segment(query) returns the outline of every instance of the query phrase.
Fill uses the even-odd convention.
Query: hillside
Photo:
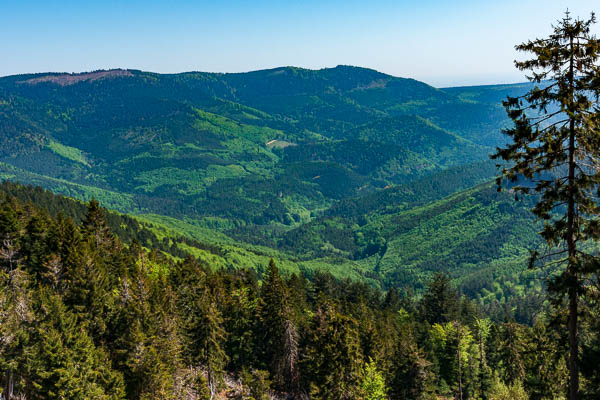
[[[143,248],[139,243],[155,243],[157,228],[125,216],[105,212],[95,201],[86,205],[34,188],[4,183],[0,187],[0,312],[2,397],[52,399],[263,399],[365,399],[446,398],[455,397],[456,387],[463,385],[470,398],[493,397],[517,388],[538,397],[566,390],[566,379],[546,379],[565,376],[564,351],[558,329],[538,322],[534,325],[503,321],[510,313],[495,313],[458,293],[447,277],[439,274],[429,279],[422,296],[413,296],[410,291],[390,290],[386,293],[355,279],[336,279],[328,273],[282,272],[273,259],[258,271],[250,268],[222,268],[188,256],[181,260],[160,249],[167,240],[158,241],[159,248]],[[585,325],[586,343],[595,343],[597,331]],[[527,371],[527,380],[510,382],[512,371]],[[530,316],[541,308],[539,303],[521,302]],[[597,386],[585,383],[585,389],[592,399]],[[597,369],[591,366],[585,373],[595,373]]]
[[[249,269],[261,276],[270,260],[274,258],[283,274],[303,273],[312,276],[318,271],[326,270],[338,279],[347,278],[377,286],[378,282],[365,274],[364,267],[352,262],[347,262],[343,266],[316,261],[300,261],[291,254],[271,249],[267,247],[242,243],[218,232],[179,220],[157,215],[131,216],[104,209],[105,218],[108,226],[124,244],[130,245],[134,242],[146,249],[158,251],[171,261],[181,261],[190,256],[209,268],[230,270]],[[5,181],[0,184],[0,204],[15,201],[35,208],[52,217],[70,218],[76,223],[81,223],[84,219],[89,206],[79,201],[54,194],[39,187],[25,186]]]
[[[406,201],[397,204],[396,208],[374,206],[359,217],[339,214],[320,218],[278,236],[270,232],[271,247],[258,244],[248,244],[209,229],[180,220],[157,215],[133,217],[106,211],[106,222],[123,243],[130,245],[135,242],[147,249],[155,249],[174,262],[192,256],[208,268],[231,270],[249,269],[262,276],[270,259],[274,259],[284,275],[301,274],[311,278],[326,270],[338,279],[346,278],[385,289],[393,287],[422,291],[426,282],[437,272],[446,271],[461,291],[489,309],[488,314],[502,318],[506,313],[523,322],[531,322],[530,301],[537,302],[540,285],[533,272],[524,270],[528,246],[535,246],[537,238],[531,216],[523,206],[515,203],[509,195],[497,193],[488,183],[443,198],[443,187],[437,194],[431,190],[429,199],[421,198],[418,191],[403,194]],[[88,207],[81,202],[55,195],[40,188],[28,187],[6,182],[0,185],[0,202],[13,199],[23,203],[29,203],[55,217],[61,215],[80,223],[84,218]],[[448,172],[441,176],[426,180],[418,186],[424,190],[437,182],[451,182]],[[395,197],[402,192],[398,187]]]
[[[188,73],[169,75],[130,70],[99,71],[79,74],[33,74],[0,78],[0,178],[36,185],[85,201],[94,197],[109,209],[132,214],[157,237],[146,246],[176,249],[175,258],[187,252],[218,266],[259,268],[269,256],[276,258],[285,271],[328,269],[338,276],[351,276],[384,287],[409,285],[419,289],[434,270],[450,271],[457,281],[489,268],[491,263],[512,263],[522,255],[533,230],[513,231],[509,228],[526,215],[484,186],[453,196],[493,177],[497,171],[486,155],[503,139],[499,131],[506,120],[497,99],[527,89],[522,85],[437,89],[418,81],[389,76],[369,69],[341,66],[332,69],[312,70],[288,67],[237,74]],[[458,240],[452,221],[471,217],[470,234]],[[436,265],[429,255],[442,251],[446,265]],[[415,230],[416,220],[436,228],[429,232]],[[462,258],[464,249],[471,249],[474,258]],[[487,229],[495,233],[486,239],[481,236]],[[464,214],[464,208],[474,209],[473,214]]]
[[[211,223],[217,217],[224,227],[251,224],[292,224],[309,220],[312,213],[330,206],[337,200],[360,195],[391,184],[402,183],[448,167],[485,159],[499,136],[499,130],[486,126],[476,133],[481,123],[495,124],[505,116],[490,119],[488,113],[476,111],[473,107],[495,109],[493,105],[439,90],[414,80],[398,78],[361,68],[343,66],[315,71],[289,67],[241,74],[190,73],[166,75],[137,71],[114,70],[80,74],[36,74],[0,78],[0,169],[5,177],[42,185],[81,198],[89,198],[91,193],[101,191],[107,203],[124,212],[152,212],[177,217],[188,216]],[[78,187],[49,183],[61,180]]]

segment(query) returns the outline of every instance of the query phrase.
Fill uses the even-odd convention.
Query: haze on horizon
[[[99,69],[126,68],[168,73],[191,71],[224,72],[241,72],[289,65],[314,69],[333,67],[340,64],[371,68],[392,75],[417,79],[438,87],[516,82],[525,81],[524,75],[514,68],[513,60],[518,56],[513,46],[529,39],[545,36],[551,32],[551,25],[569,9],[575,17],[588,18],[591,11],[599,11],[598,2],[589,0],[508,0],[500,2],[423,0],[419,1],[377,0],[366,1],[348,0],[285,2],[259,0],[250,4],[241,0],[224,0],[219,2],[175,0],[169,2],[152,0],[144,1],[92,0],[84,2],[69,0],[3,0],[0,6],[0,49],[0,76],[37,72],[79,72]]]

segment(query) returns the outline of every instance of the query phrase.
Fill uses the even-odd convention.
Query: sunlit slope
[[[13,179],[44,185],[57,180],[93,190],[78,196],[84,198],[93,192],[115,193],[128,199],[109,200],[119,210],[201,219],[224,230],[243,225],[292,225],[310,220],[312,215],[342,199],[358,197],[388,185],[408,182],[444,169],[485,159],[492,148],[483,136],[498,136],[500,120],[484,110],[492,104],[434,88],[416,80],[394,77],[364,68],[342,66],[318,71],[289,67],[239,74],[188,73],[169,75],[127,70],[101,71],[83,74],[34,74],[0,78],[0,161],[17,168],[10,173]],[[476,129],[485,120],[485,132]],[[45,186],[56,190],[56,184]]]

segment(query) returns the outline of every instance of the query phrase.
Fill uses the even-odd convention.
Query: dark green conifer
[[[420,303],[422,318],[431,324],[441,323],[445,323],[458,318],[460,306],[460,299],[456,290],[453,286],[448,276],[441,273],[436,273],[429,283],[426,291]]]
[[[78,324],[77,319],[62,303],[59,297],[42,289],[39,293],[40,306],[43,312],[35,330],[32,346],[27,352],[28,373],[26,377],[26,394],[35,399],[74,399],[88,398],[112,400],[123,399],[125,394],[122,375],[112,369],[107,354],[101,349],[96,347],[89,336]]]
[[[275,386],[287,391],[297,391],[300,380],[298,362],[299,356],[298,349],[299,335],[295,324],[292,320],[291,310],[287,288],[273,260],[271,259],[261,288],[260,307],[259,312],[263,354],[263,359],[270,371]]]
[[[426,360],[422,351],[416,343],[412,335],[408,332],[403,332],[398,341],[391,372],[391,377],[388,385],[390,389],[390,400],[420,400],[430,398],[432,386],[431,363]]]
[[[600,206],[596,197],[600,184],[600,114],[596,103],[600,94],[600,42],[590,31],[596,20],[594,14],[587,20],[572,19],[568,11],[557,23],[549,37],[526,42],[516,46],[516,50],[534,54],[532,59],[515,62],[517,69],[531,73],[529,79],[537,85],[521,98],[507,98],[504,104],[515,126],[504,131],[512,141],[506,147],[498,149],[493,157],[507,162],[498,181],[499,186],[506,178],[516,194],[538,193],[539,198],[533,210],[534,215],[545,222],[541,235],[550,249],[547,255],[532,251],[530,265],[561,265],[558,274],[551,282],[550,289],[557,297],[558,304],[566,297],[569,311],[568,323],[570,356],[569,361],[570,386],[568,399],[575,400],[579,399],[579,341],[578,337],[580,297],[584,290],[586,279],[599,268],[600,263],[585,242],[600,239]]]
[[[311,387],[311,398],[326,400],[353,398],[357,397],[360,392],[359,384],[362,377],[363,356],[361,352],[357,323],[354,319],[338,312],[332,304],[325,303],[321,305],[315,314],[310,329],[304,362],[305,368],[305,374],[310,377]]]

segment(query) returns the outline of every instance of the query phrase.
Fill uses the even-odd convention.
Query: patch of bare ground
[[[205,397],[197,391],[201,376],[206,383],[207,376],[207,369],[202,367],[179,370],[175,379],[174,392],[175,398],[182,400],[199,400]],[[223,378],[222,386],[218,392],[213,394],[213,400],[242,400],[251,398],[248,388],[244,384],[239,378],[230,373],[226,373]],[[267,397],[271,400],[309,400],[304,394],[294,395],[283,393],[270,392]]]
[[[121,77],[129,77],[133,75],[129,70],[116,69],[115,70],[99,71],[87,73],[73,74],[50,75],[34,78],[19,82],[21,83],[33,85],[46,82],[53,83],[62,86],[66,86],[85,81],[95,81],[103,79]]]
[[[384,79],[376,79],[378,80],[371,81],[369,84],[365,85],[361,85],[352,90],[354,91],[360,91],[372,89],[382,89],[386,87],[388,82],[388,80]]]

